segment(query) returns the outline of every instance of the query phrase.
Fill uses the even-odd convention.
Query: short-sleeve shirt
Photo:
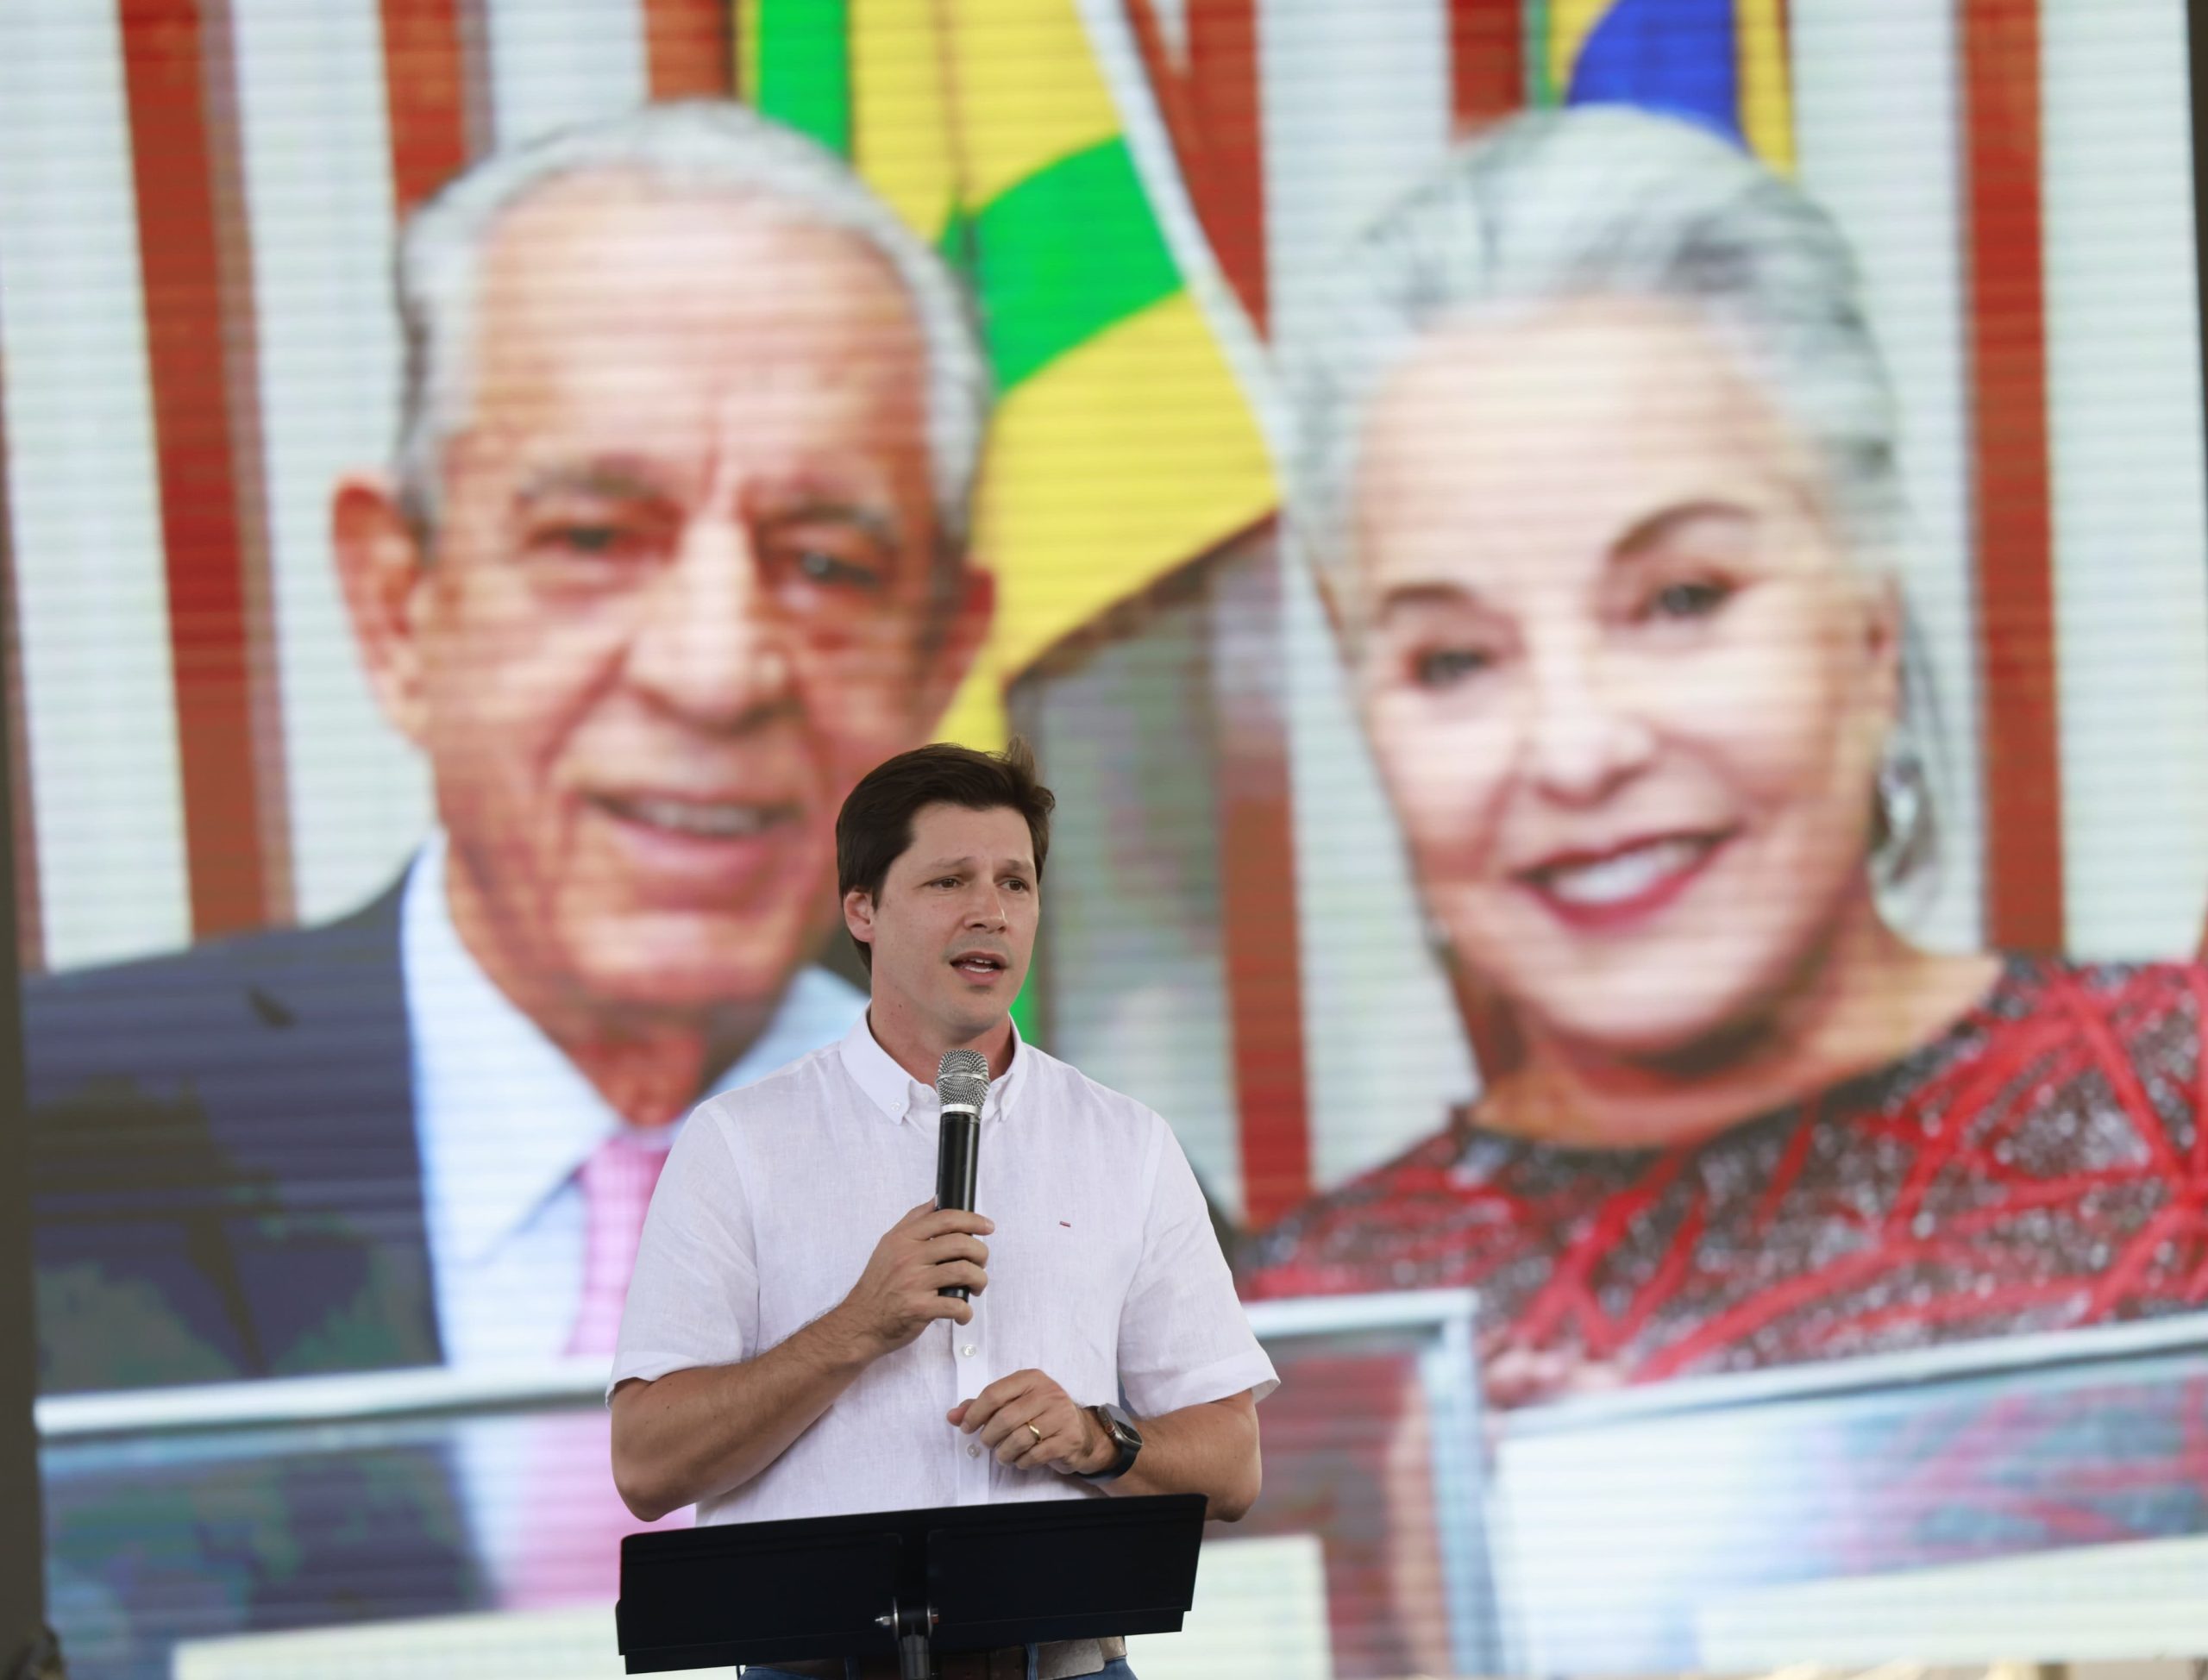
[[[732,1492],[699,1503],[700,1524],[1095,1495],[1089,1484],[1047,1470],[1010,1470],[945,1420],[950,1408],[1017,1370],[1042,1370],[1082,1405],[1122,1400],[1138,1418],[1278,1385],[1238,1301],[1201,1191],[1172,1132],[1158,1114],[1017,1038],[1010,1069],[991,1088],[981,1117],[975,1203],[994,1223],[987,1287],[969,1325],[938,1320],[912,1343],[876,1360],[769,1466]],[[933,1194],[937,1163],[938,1102],[877,1044],[863,1016],[840,1044],[815,1051],[755,1084],[707,1099],[682,1129],[656,1191],[637,1258],[609,1385],[754,1358],[841,1303],[887,1230]]]

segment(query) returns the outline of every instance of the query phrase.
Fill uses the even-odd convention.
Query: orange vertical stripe
[[[289,794],[275,617],[273,574],[260,413],[255,293],[235,66],[228,0],[207,0],[202,55],[210,158],[209,178],[216,242],[225,386],[232,442],[233,504],[238,523],[236,549],[254,799],[261,862],[262,920],[287,925],[295,914]]]
[[[1261,92],[1257,59],[1255,0],[1189,0],[1186,20],[1188,53],[1185,64],[1175,60],[1149,0],[1128,0],[1128,16],[1143,64],[1175,152],[1182,181],[1219,266],[1258,329],[1264,331],[1269,306],[1264,205]]]
[[[650,97],[659,100],[693,97],[726,97],[733,92],[733,33],[730,0],[643,0]]]
[[[1965,82],[1974,511],[1985,771],[1988,937],[2002,949],[2053,951],[2063,947],[2065,922],[2044,326],[2037,0],[1964,0],[1961,16]]]
[[[1218,674],[1221,923],[1246,1222],[1253,1230],[1291,1210],[1311,1192],[1311,1158],[1289,768],[1279,683],[1282,607],[1279,567],[1283,563],[1276,535],[1269,529],[1232,546],[1218,575]]]
[[[1276,682],[1282,623],[1279,543],[1268,530],[1258,552],[1225,577],[1218,610],[1232,620],[1223,640],[1244,655],[1222,661],[1219,823],[1222,852],[1220,915],[1246,1219],[1253,1228],[1285,1213],[1310,1194],[1311,1160],[1288,737]],[[1187,86],[1195,157],[1182,161],[1195,209],[1223,273],[1260,333],[1267,330],[1269,309],[1263,168],[1262,110],[1255,0],[1189,0]]]
[[[1261,84],[1258,71],[1255,0],[1188,0],[1189,82],[1201,150],[1201,166],[1189,178],[1195,208],[1224,274],[1259,330],[1264,330],[1269,312],[1263,170]]]
[[[1218,817],[1221,854],[1221,930],[1246,1219],[1252,1228],[1278,1218],[1310,1193],[1310,1150],[1287,730],[1276,687],[1281,622],[1278,547],[1269,531],[1226,545],[1220,571],[1223,655],[1217,683],[1221,719]],[[1262,103],[1255,0],[1188,0],[1186,64],[1176,62],[1149,0],[1128,0],[1129,20],[1191,202],[1217,262],[1254,324],[1264,332],[1269,312],[1262,144]]]
[[[1527,104],[1524,34],[1525,0],[1451,0],[1449,14],[1452,125],[1457,133],[1465,134],[1523,109]]]
[[[386,103],[395,205],[403,216],[468,162],[487,138],[484,99],[477,88],[469,46],[472,23],[480,24],[464,0],[381,0]]]
[[[145,304],[193,928],[202,936],[257,925],[289,908],[271,903],[271,889],[282,872],[267,851],[254,707],[248,518],[242,517],[239,450],[233,381],[238,342],[250,343],[251,313],[223,310],[226,279],[235,294],[242,245],[231,249],[227,276],[218,199],[217,169],[235,182],[236,133],[224,100],[220,132],[210,117],[208,33],[196,0],[122,0],[121,13]]]
[[[1127,0],[1128,18],[1145,74],[1171,141],[1182,179],[1193,194],[1192,179],[1198,172],[1203,147],[1183,62],[1175,55],[1166,41],[1151,0]]]

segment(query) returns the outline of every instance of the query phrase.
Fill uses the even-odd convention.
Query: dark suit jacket
[[[412,1109],[411,1043],[399,955],[398,888],[349,918],[325,927],[253,935],[147,961],[31,980],[23,1003],[40,1316],[41,1388],[47,1393],[366,1370],[441,1360]]]
[[[399,890],[332,925],[211,943],[172,956],[29,981],[23,999],[42,1387],[47,1394],[368,1370],[441,1361],[414,1126],[411,1043],[399,956]],[[388,1427],[343,1443],[295,1428],[228,1435],[54,1443],[45,1454],[50,1578],[56,1619],[74,1659],[105,1673],[164,1675],[179,1637],[472,1608],[486,1596],[446,1439],[437,1429]]]

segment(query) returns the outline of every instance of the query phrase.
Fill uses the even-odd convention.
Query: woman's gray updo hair
[[[1702,321],[1809,444],[1822,468],[1824,506],[1854,561],[1872,575],[1895,580],[1904,521],[1895,404],[1848,245],[1830,216],[1792,185],[1724,139],[1683,122],[1615,106],[1521,115],[1467,143],[1362,230],[1339,262],[1301,340],[1286,348],[1296,438],[1289,511],[1290,539],[1318,577],[1353,646],[1361,632],[1350,549],[1358,437],[1371,399],[1427,335],[1463,320],[1513,319],[1576,300],[1609,298],[1677,304]],[[1904,624],[1903,718],[1882,783],[1875,873],[1889,887],[1918,873],[1931,851],[1929,692],[1921,655]]]

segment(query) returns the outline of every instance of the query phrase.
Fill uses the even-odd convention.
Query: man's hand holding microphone
[[[944,1293],[953,1286],[977,1296],[986,1288],[988,1251],[983,1238],[994,1230],[991,1219],[965,1208],[939,1207],[931,1200],[908,1211],[877,1243],[859,1279],[843,1302],[828,1315],[869,1357],[878,1357],[908,1345],[933,1321],[946,1318],[961,1326],[971,1321],[974,1311],[968,1300]]]
[[[975,1313],[969,1299],[987,1288],[988,1246],[981,1239],[994,1230],[992,1221],[973,1211],[976,1190],[980,1113],[988,1090],[988,1063],[977,1052],[953,1050],[941,1058],[937,1081],[939,1106],[938,1195],[907,1212],[877,1244],[857,1284],[832,1315],[871,1358],[908,1345],[936,1319],[967,1325]],[[991,1450],[1000,1464],[1019,1470],[1046,1468],[1065,1474],[1092,1474],[1113,1464],[1118,1451],[1093,1415],[1042,1370],[1024,1370],[995,1382],[947,1414],[947,1421]]]

